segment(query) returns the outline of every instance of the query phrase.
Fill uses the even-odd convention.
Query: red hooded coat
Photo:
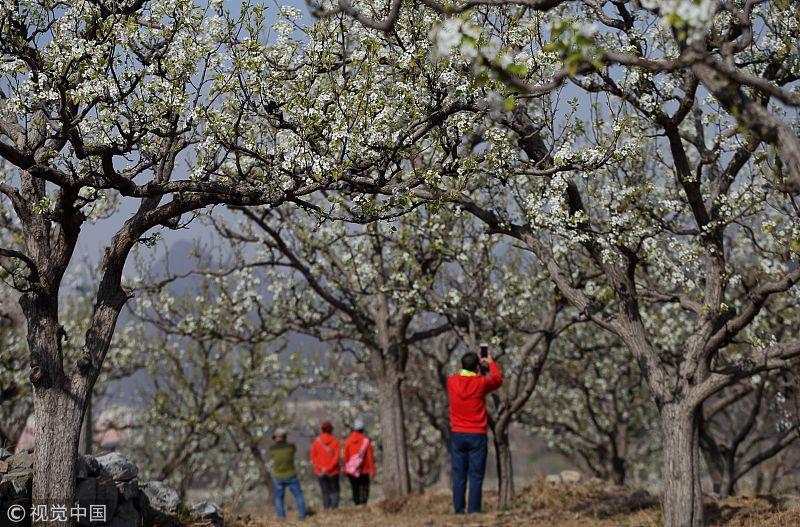
[[[498,366],[493,361],[489,363],[489,377],[463,371],[450,377],[447,382],[450,405],[450,420],[452,432],[461,433],[485,434],[488,422],[485,399],[487,394],[499,388],[502,384],[502,377]]]
[[[321,433],[314,441],[311,446],[310,453],[310,459],[316,475],[338,475],[340,472],[340,456],[341,448],[340,443],[333,435],[326,433]]]
[[[358,431],[353,431],[344,443],[344,463],[346,464],[349,459],[358,453],[366,437],[364,434]],[[361,474],[368,474],[374,478],[376,473],[372,444],[371,440],[368,447],[367,447],[363,461],[361,465]]]

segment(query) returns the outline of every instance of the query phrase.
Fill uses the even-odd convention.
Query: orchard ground
[[[294,510],[290,511],[288,523],[279,523],[271,510],[265,508],[226,512],[232,527],[263,527],[277,525],[293,525],[307,527],[417,527],[480,526],[527,527],[658,527],[662,525],[661,503],[657,497],[631,487],[618,487],[595,479],[572,485],[565,484],[549,485],[542,477],[519,493],[515,505],[505,510],[495,508],[496,492],[487,492],[484,499],[487,509],[484,514],[458,517],[451,514],[449,493],[438,491],[414,496],[401,500],[379,500],[360,508],[346,506],[338,510],[313,514],[302,522],[298,521]],[[782,498],[771,496],[741,496],[722,500],[706,500],[706,519],[709,526],[740,527],[794,527],[800,524],[800,497]],[[344,488],[343,498],[347,499],[348,492]]]

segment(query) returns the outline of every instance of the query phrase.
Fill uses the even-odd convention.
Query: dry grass
[[[406,499],[377,501],[365,507],[345,507],[335,511],[313,514],[301,523],[290,513],[290,521],[283,525],[300,525],[306,527],[503,527],[658,527],[662,525],[660,505],[658,498],[638,489],[614,486],[597,480],[591,480],[575,485],[549,485],[541,479],[520,492],[515,506],[503,511],[496,508],[496,494],[489,492],[484,498],[488,508],[484,514],[459,517],[452,515],[449,493],[429,493],[413,496]],[[717,527],[795,527],[800,525],[800,508],[788,511],[784,510],[779,499],[771,497],[738,497],[725,500],[710,501],[706,504],[708,524]],[[229,511],[227,515],[230,527],[263,527],[279,525],[272,511],[266,508],[238,511]]]

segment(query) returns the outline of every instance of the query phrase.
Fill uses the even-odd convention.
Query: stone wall
[[[221,508],[212,502],[204,501],[189,507],[182,503],[176,491],[161,481],[139,482],[139,468],[129,459],[120,453],[114,452],[99,457],[79,456],[76,462],[76,504],[88,510],[91,505],[105,505],[106,525],[113,527],[148,527],[191,524],[213,527],[222,527],[224,518]],[[29,513],[31,506],[33,459],[32,451],[22,451],[15,454],[0,449],[0,523],[5,523],[7,509],[14,504],[22,505]],[[88,516],[77,521],[77,525],[92,526],[104,525],[96,522],[90,523]],[[30,525],[30,518],[14,525],[25,527]]]

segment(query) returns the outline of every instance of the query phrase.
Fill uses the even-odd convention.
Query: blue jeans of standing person
[[[299,517],[304,519],[307,514],[303,492],[298,477],[293,477],[284,479],[272,477],[275,489],[274,496],[276,511],[278,518],[285,519],[284,498],[286,487],[290,490],[295,499]]]
[[[488,442],[485,434],[451,432],[451,439],[452,478],[453,492],[453,505],[456,514],[463,514],[465,510],[465,502],[467,487],[469,481],[469,500],[467,512],[472,513],[481,513],[482,485],[485,474]]]

